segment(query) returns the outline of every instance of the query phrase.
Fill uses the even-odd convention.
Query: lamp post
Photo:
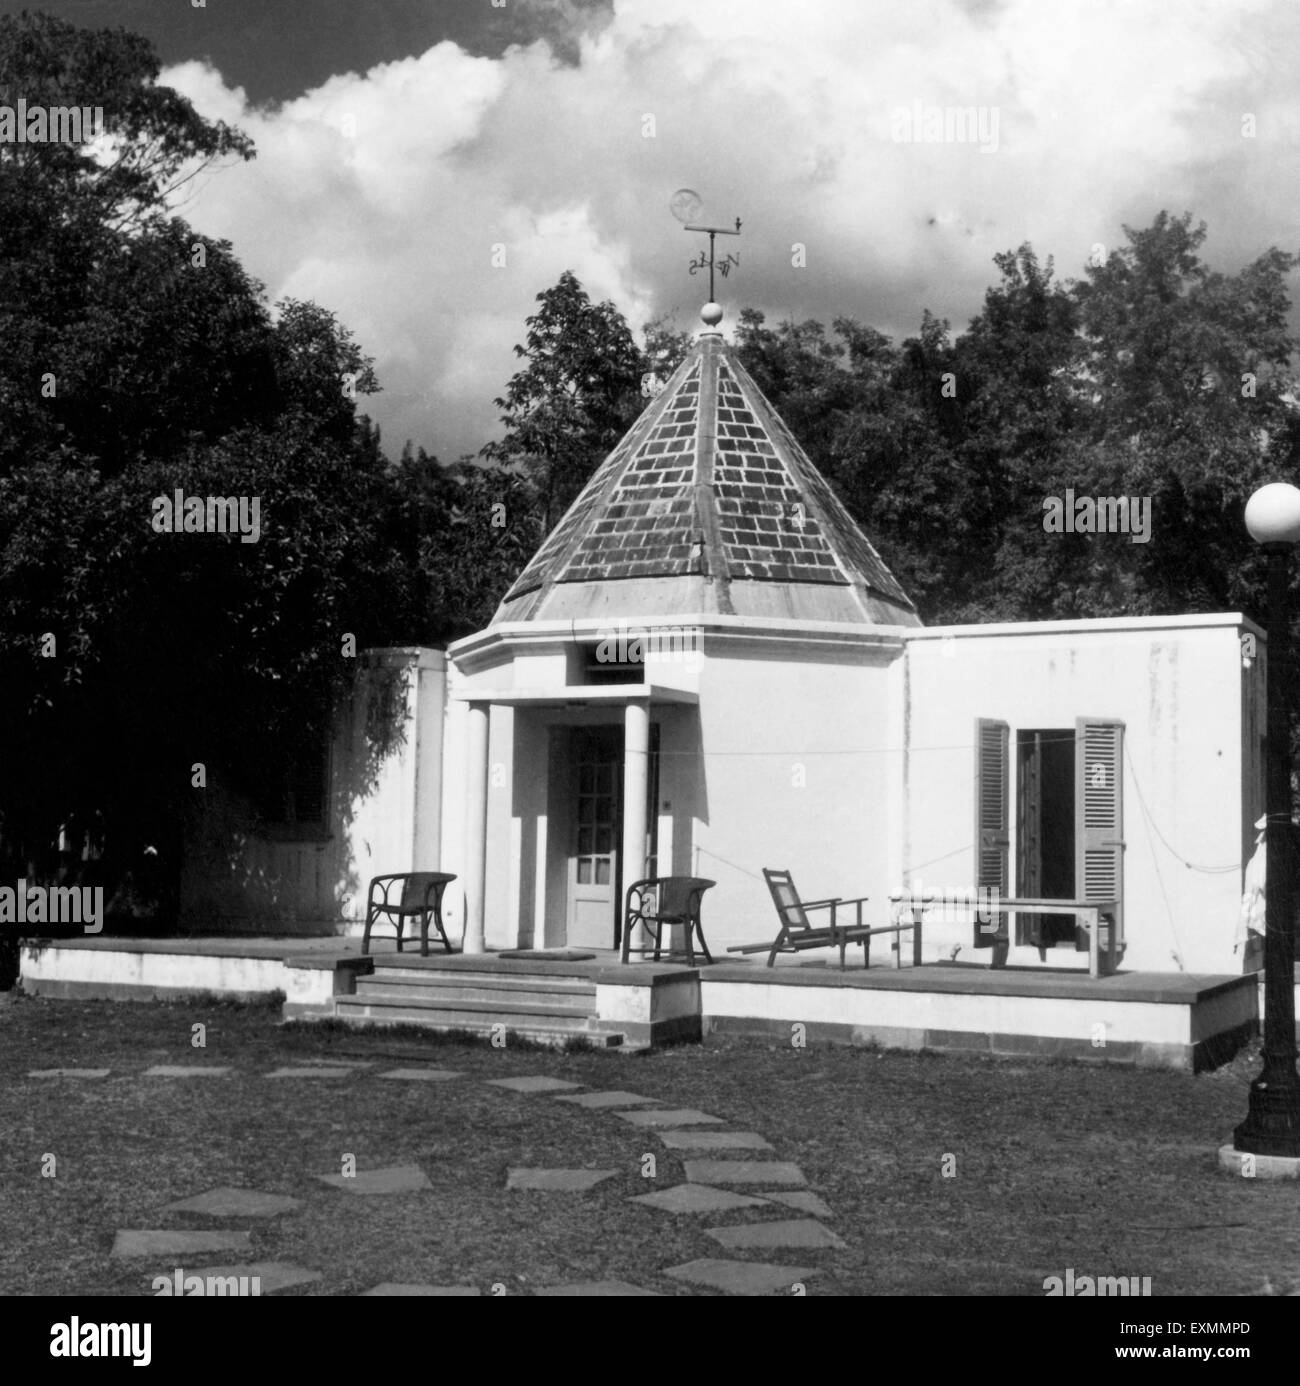
[[[1300,490],[1286,483],[1272,483],[1253,493],[1245,509],[1245,523],[1253,539],[1262,545],[1268,556],[1268,604],[1265,937],[1264,964],[1265,994],[1263,1069],[1251,1085],[1248,1116],[1234,1131],[1233,1147],[1237,1152],[1300,1159],[1300,1078],[1297,1074],[1294,989],[1295,945],[1294,928],[1295,862],[1292,820],[1290,723],[1287,701],[1291,668],[1289,596],[1291,550],[1300,539]]]

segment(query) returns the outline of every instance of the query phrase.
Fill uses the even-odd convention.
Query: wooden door
[[[621,838],[622,734],[620,727],[574,728],[571,734],[573,780],[571,832],[568,871],[568,910],[566,946],[583,948],[611,948],[615,946],[619,881],[619,845]]]

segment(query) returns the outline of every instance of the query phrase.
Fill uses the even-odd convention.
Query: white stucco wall
[[[1243,669],[1240,635],[1250,627],[1231,615],[1194,618],[927,629],[907,634],[905,657],[893,669],[907,710],[901,733],[906,748],[902,827],[894,870],[898,881],[917,874],[932,885],[974,883],[974,742],[976,718],[1004,719],[1011,727],[1011,889],[1016,890],[1015,751],[1017,729],[1073,728],[1079,716],[1117,718],[1124,722],[1125,968],[1221,973],[1241,971],[1241,954],[1232,952],[1240,897],[1243,826],[1257,810],[1250,788],[1243,792],[1243,755],[1259,710],[1263,660]],[[969,947],[969,930],[955,927],[952,938]],[[944,937],[942,927],[928,931],[931,941]]]
[[[747,648],[742,640],[729,639],[705,645],[710,652],[701,669],[699,718],[705,799],[691,829],[697,873],[718,881],[704,905],[705,932],[716,957],[729,945],[772,940],[779,926],[761,869],[789,869],[804,899],[870,896],[866,920],[885,923],[888,858],[887,750],[889,739],[887,654],[849,648],[831,656],[794,643],[783,647],[767,642]]]

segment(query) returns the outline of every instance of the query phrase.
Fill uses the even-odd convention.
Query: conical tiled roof
[[[659,615],[716,613],[886,624],[921,624],[911,601],[720,335],[707,332],[589,482],[504,598],[492,622],[596,616],[642,620]]]

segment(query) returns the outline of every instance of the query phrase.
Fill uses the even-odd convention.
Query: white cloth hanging
[[[1234,946],[1234,952],[1248,943],[1252,931],[1261,936],[1265,933],[1266,907],[1266,851],[1267,817],[1263,816],[1255,824],[1257,834],[1254,851],[1245,869],[1243,897],[1239,914],[1237,934]]]

